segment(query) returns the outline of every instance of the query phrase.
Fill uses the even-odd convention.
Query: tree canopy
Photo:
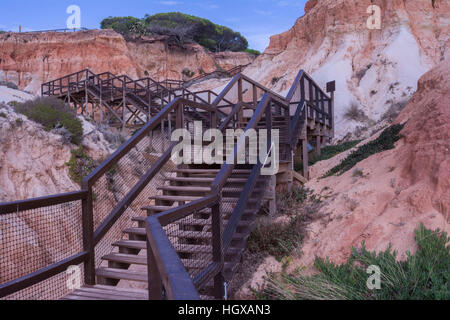
[[[142,20],[134,17],[108,17],[101,22],[101,28],[104,29],[110,28],[124,35],[164,35],[169,36],[172,40],[181,45],[191,42],[195,42],[214,52],[231,51],[246,51],[256,54],[259,52],[248,49],[248,41],[239,33],[227,27],[215,24],[209,20],[202,18],[177,12],[170,12],[151,15],[146,15]]]

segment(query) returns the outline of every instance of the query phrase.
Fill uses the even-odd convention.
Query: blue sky
[[[218,24],[224,25],[242,33],[249,41],[250,47],[262,51],[268,45],[270,35],[277,34],[287,30],[295,23],[296,19],[304,14],[304,7],[306,0],[159,0],[38,0],[2,0],[0,15],[0,30],[6,30],[17,31],[20,24],[24,31],[65,28],[68,15],[65,11],[69,5],[78,5],[81,9],[81,22],[83,27],[90,28],[99,28],[101,20],[109,16],[133,16],[141,18],[147,13],[152,14],[162,12],[178,11],[206,18]]]

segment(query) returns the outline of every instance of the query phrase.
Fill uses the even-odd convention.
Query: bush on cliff
[[[77,118],[75,113],[72,109],[59,99],[52,97],[46,97],[42,98],[40,97],[33,100],[30,100],[23,103],[16,103],[14,107],[16,111],[25,115],[30,119],[42,125],[46,131],[57,130],[63,128],[66,133],[68,131],[69,141],[77,145],[82,143],[83,129],[81,121]]]
[[[121,34],[126,35],[138,34],[143,35],[164,35],[168,36],[175,42],[180,45],[191,42],[196,42],[208,49],[214,52],[231,51],[246,51],[255,54],[260,53],[255,50],[248,49],[248,41],[239,33],[227,27],[218,25],[206,19],[177,12],[171,12],[152,15],[146,15],[143,19],[139,19],[132,17],[108,17],[101,22],[101,28],[104,29],[110,28]]]

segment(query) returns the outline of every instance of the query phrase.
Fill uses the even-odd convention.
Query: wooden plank
[[[207,183],[212,182],[216,179],[212,178],[201,178],[183,177],[171,177],[167,178],[168,181],[181,182],[188,182],[195,183],[193,182]],[[225,181],[232,183],[230,182],[239,183],[244,183],[248,180],[247,179],[239,178],[229,178]]]
[[[96,275],[105,278],[107,278],[121,280],[126,280],[142,282],[147,282],[148,280],[147,273],[119,269],[111,268],[100,268],[96,270]]]
[[[309,181],[307,179],[297,172],[295,171],[293,171],[293,175],[294,179],[303,184],[305,184]]]
[[[104,260],[116,262],[121,263],[129,264],[146,265],[147,263],[147,259],[145,256],[141,256],[128,254],[117,253],[113,253],[104,256],[100,259]]]

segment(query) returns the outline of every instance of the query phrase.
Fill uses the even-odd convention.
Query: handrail
[[[227,252],[231,243],[233,235],[236,231],[239,222],[242,217],[244,210],[248,200],[248,196],[252,193],[256,185],[256,181],[260,175],[260,171],[262,167],[262,163],[258,161],[258,164],[254,166],[250,175],[247,182],[242,191],[239,199],[234,210],[234,211],[239,213],[235,215],[233,214],[229,220],[223,235],[223,248],[224,252]]]
[[[257,124],[262,117],[265,111],[267,106],[270,102],[272,97],[271,93],[266,93],[256,109],[252,117],[244,131],[244,133],[235,145],[233,153],[233,163],[227,163],[223,165],[221,170],[217,175],[211,186],[212,192],[219,192],[222,188],[231,174],[235,166],[236,161],[240,150],[245,145],[246,141],[246,137],[245,133],[251,129],[255,129]]]
[[[82,263],[87,261],[88,257],[88,251],[84,251],[63,260],[55,263],[32,273],[5,283],[0,284],[0,298],[2,298],[12,294],[48,279],[62,272],[66,271],[68,267]]]
[[[11,202],[7,203],[0,203],[0,215],[8,214],[23,211],[41,208],[43,207],[52,206],[73,201],[82,200],[87,198],[87,191],[83,190],[67,193],[54,195],[31,199]]]
[[[147,248],[147,260],[149,281],[148,285],[149,289],[149,299],[154,300],[159,300],[163,298],[162,294],[163,288],[160,286],[164,286],[164,290],[167,298],[173,300],[199,300],[199,296],[192,280],[181,261],[178,255],[164,231],[160,223],[156,217],[152,216],[146,220]],[[164,250],[157,250],[157,248],[164,248]]]

